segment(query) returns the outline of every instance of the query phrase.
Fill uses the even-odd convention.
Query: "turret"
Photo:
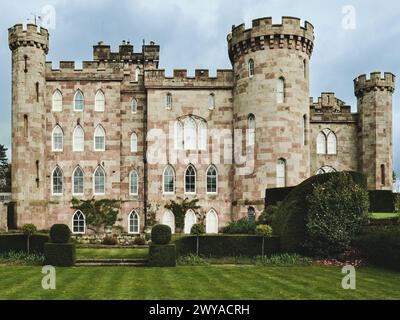
[[[49,35],[47,30],[28,23],[26,30],[22,24],[18,24],[8,30],[9,36],[9,47],[12,52],[12,130],[13,134],[12,141],[12,197],[16,205],[17,222],[19,226],[32,220],[32,215],[36,213],[32,208],[33,204],[44,198],[45,180],[44,156],[46,143],[45,138],[45,64],[48,51]]]
[[[254,154],[254,171],[243,176],[236,170],[235,179],[235,199],[238,204],[240,215],[245,214],[252,207],[259,212],[263,209],[263,204],[258,202],[265,197],[265,188],[271,188],[297,185],[310,176],[309,160],[310,156],[310,149],[308,145],[309,137],[309,63],[313,48],[314,34],[313,26],[307,22],[302,27],[298,18],[283,17],[280,25],[273,24],[271,18],[264,18],[253,20],[251,29],[246,29],[243,24],[232,28],[232,32],[228,36],[229,55],[233,66],[235,78],[234,97],[234,127],[243,131],[255,123]],[[236,164],[236,168],[241,166]]]
[[[393,173],[393,153],[392,130],[392,96],[395,89],[395,76],[391,73],[385,73],[382,77],[381,72],[372,72],[368,80],[366,75],[362,75],[354,80],[354,86],[358,109],[359,117],[359,170],[367,174],[368,188],[372,190],[392,190],[393,182],[392,171]]]

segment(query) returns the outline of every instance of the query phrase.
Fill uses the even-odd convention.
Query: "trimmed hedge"
[[[287,187],[283,188],[276,188],[266,189],[265,198],[265,207],[273,205],[277,205],[278,203],[283,201],[290,193],[294,188],[295,187]]]
[[[11,251],[20,251],[27,252],[27,235],[21,234],[0,234],[0,253],[3,253]],[[37,234],[30,236],[30,252],[34,253],[43,254],[44,252],[44,244],[49,241],[49,236],[46,235]]]
[[[71,232],[68,226],[64,224],[56,224],[51,227],[50,232],[50,237],[52,242],[55,243],[68,243],[70,239],[71,233]]]
[[[371,190],[370,192],[369,190],[370,206],[370,212],[374,212],[389,213],[395,212],[395,195],[392,191],[386,190]]]
[[[171,232],[171,228],[166,225],[160,224],[155,226],[154,226],[151,231],[151,237],[152,243],[160,245],[164,245],[168,244],[171,240],[172,235]]]
[[[391,226],[400,225],[400,215],[399,217],[387,218],[379,219],[375,219],[371,218],[370,217],[368,226]]]
[[[291,252],[303,253],[304,249],[302,246],[306,237],[306,227],[309,204],[306,197],[313,192],[315,185],[324,183],[329,180],[332,176],[340,174],[342,172],[334,172],[320,175],[316,175],[306,180],[292,190],[285,200],[279,206],[277,212],[274,216],[272,223],[272,227],[275,235],[280,236],[280,247],[284,252],[293,253]],[[346,172],[351,175],[353,181],[367,190],[367,180],[365,174],[349,171],[351,172]]]
[[[262,252],[262,237],[251,235],[205,235],[199,237],[199,255],[210,257],[236,257],[240,256],[251,257],[260,256]],[[182,256],[192,254],[196,254],[197,242],[197,236],[189,236],[187,237],[181,238],[175,241],[178,256]],[[271,255],[279,252],[279,238],[275,237],[270,238],[266,238],[264,252],[265,255]]]
[[[354,241],[354,245],[367,260],[369,262],[377,266],[400,270],[400,227],[392,227],[388,228],[374,228],[361,235]]]
[[[75,265],[76,257],[76,253],[75,244],[71,243],[46,243],[44,246],[44,250],[45,260],[44,264],[49,265],[61,267],[67,267]]]
[[[148,262],[150,267],[175,267],[176,265],[176,246],[173,244],[164,245],[160,245],[152,244],[149,248],[149,257]]]

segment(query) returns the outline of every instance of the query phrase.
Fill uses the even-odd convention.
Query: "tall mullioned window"
[[[73,195],[83,195],[84,193],[84,173],[81,167],[78,166],[74,171],[73,174]]]
[[[213,209],[212,209],[207,213],[206,218],[206,233],[209,234],[217,234],[218,232],[219,227],[218,224],[218,216],[215,210]]]
[[[132,133],[131,136],[131,151],[132,153],[136,153],[138,149],[137,145],[138,143],[138,138],[136,133]]]
[[[286,160],[284,159],[279,159],[276,166],[276,187],[278,188],[282,188],[286,187]]]
[[[79,90],[77,90],[74,97],[74,110],[77,111],[83,111],[84,109],[84,98],[83,93]]]
[[[196,193],[196,171],[193,165],[189,165],[185,172],[185,193]]]
[[[194,119],[189,117],[185,120],[184,127],[184,146],[185,150],[196,150],[197,144],[196,142],[197,138],[197,127],[196,123]]]
[[[137,99],[132,99],[131,105],[131,109],[132,113],[137,113],[138,105]]]
[[[171,110],[172,108],[173,101],[172,96],[172,94],[171,93],[167,93],[165,99],[165,106],[167,110]]]
[[[129,234],[139,234],[140,226],[139,214],[135,211],[132,211],[129,216],[128,221],[128,230]]]
[[[130,174],[130,195],[138,195],[138,173],[136,171],[132,171]]]
[[[252,114],[251,113],[248,117],[247,132],[247,146],[254,146],[255,144],[255,139],[256,121],[255,116]]]
[[[254,60],[252,59],[251,58],[248,62],[248,73],[249,77],[253,77],[255,73]]]
[[[211,93],[208,98],[208,106],[209,110],[214,110],[215,108],[215,94],[213,93]]]
[[[63,102],[62,95],[60,90],[56,90],[53,94],[52,99],[52,110],[55,112],[62,112],[63,106]]]
[[[52,138],[52,151],[57,152],[62,152],[63,150],[63,131],[59,125],[58,125],[53,129]]]
[[[206,180],[207,193],[212,194],[218,193],[217,192],[218,180],[218,176],[216,168],[214,165],[211,165],[208,169],[206,175],[207,182]]]
[[[336,135],[332,130],[328,129],[324,129],[324,130],[320,132],[317,136],[317,154],[320,155],[336,155],[337,153],[337,139]]]
[[[186,234],[190,234],[192,229],[193,225],[197,223],[197,219],[196,215],[193,210],[192,211],[191,209],[186,212],[184,222],[184,233]]]
[[[201,121],[199,124],[198,129],[198,149],[201,150],[206,151],[208,146],[208,139],[207,128],[208,130],[207,124],[205,121]]]
[[[95,111],[98,112],[104,112],[105,110],[105,97],[104,93],[100,90],[98,90],[95,97]]]
[[[94,137],[94,150],[97,151],[105,151],[105,132],[104,128],[100,125],[98,125],[95,130]]]
[[[73,136],[73,151],[76,152],[83,152],[84,150],[84,133],[83,128],[79,125],[74,129]]]
[[[277,103],[284,103],[285,101],[285,79],[282,77],[280,77],[277,82]]]
[[[184,127],[181,121],[177,120],[174,124],[174,150],[183,150],[184,146],[184,136],[183,131],[184,133]]]
[[[105,193],[105,173],[104,169],[100,166],[98,166],[94,174],[94,194],[97,195],[104,195]]]
[[[60,167],[57,166],[53,171],[52,176],[52,194],[58,196],[63,194],[63,174],[60,168]]]
[[[171,194],[175,192],[175,172],[172,166],[171,165],[167,165],[163,173],[163,193]]]
[[[86,225],[85,218],[84,214],[80,211],[79,210],[74,213],[72,221],[73,222],[72,231],[75,234],[84,234],[86,229]]]

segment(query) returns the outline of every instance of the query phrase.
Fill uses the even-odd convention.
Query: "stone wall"
[[[0,202],[0,232],[7,232],[7,213],[8,205],[2,202]]]

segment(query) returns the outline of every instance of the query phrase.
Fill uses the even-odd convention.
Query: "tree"
[[[178,197],[179,202],[172,200],[166,206],[165,204],[165,208],[171,211],[172,211],[175,216],[175,222],[176,228],[182,230],[184,226],[184,219],[185,215],[188,210],[193,210],[197,215],[196,211],[201,207],[197,205],[199,199],[196,198],[191,200],[187,198],[183,199]]]
[[[102,227],[104,231],[104,228],[108,226],[114,226],[117,221],[121,221],[121,219],[117,219],[121,203],[119,200],[110,200],[108,199],[96,200],[93,198],[90,200],[81,200],[74,198],[72,200],[72,208],[79,211],[84,212],[87,228],[94,231],[97,235],[100,231]]]
[[[206,232],[204,224],[200,223],[202,224],[194,224],[191,229],[191,235],[195,235],[197,239],[197,246],[196,244],[197,252],[197,257],[199,254],[199,239],[200,235],[205,234]]]
[[[31,224],[25,224],[22,228],[23,233],[26,235],[27,235],[27,253],[29,256],[30,252],[30,237],[36,233],[37,231],[37,229],[35,225]]]
[[[152,204],[148,204],[147,206],[146,223],[146,227],[151,227],[157,224],[158,224],[158,219],[157,221],[156,215],[159,209],[160,205],[158,204],[157,204],[153,206]]]
[[[11,180],[10,173],[11,175],[10,167],[8,161],[7,155],[6,153],[8,149],[3,145],[0,144],[0,191],[3,192],[9,192],[11,188]]]
[[[262,237],[262,258],[264,258],[264,252],[265,242],[265,238],[269,238],[272,237],[273,231],[272,232],[272,227],[268,225],[258,225],[256,228],[256,234],[261,237]]]

